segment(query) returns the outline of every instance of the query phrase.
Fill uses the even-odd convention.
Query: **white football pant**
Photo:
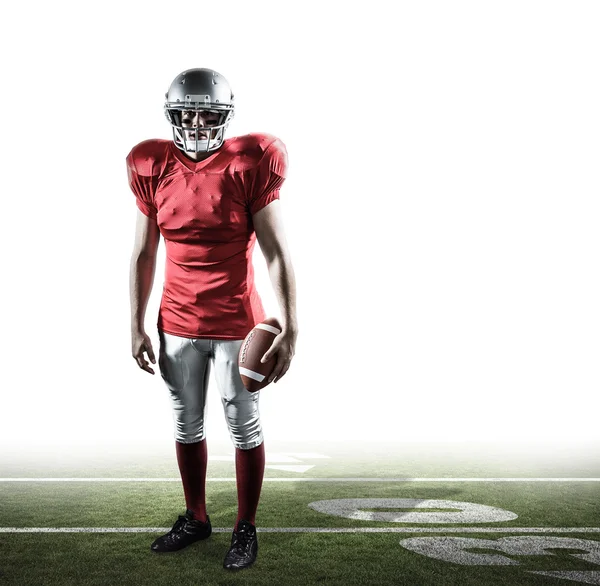
[[[233,444],[239,448],[247,450],[259,446],[263,441],[259,410],[259,392],[250,393],[243,385],[238,368],[238,356],[243,340],[224,340],[181,337],[164,332],[157,328],[160,342],[158,365],[161,375],[169,390],[172,403],[175,434],[176,441],[183,443],[195,443],[203,440],[205,436],[204,424],[207,392],[211,366],[214,365],[217,386],[221,395],[225,418]]]

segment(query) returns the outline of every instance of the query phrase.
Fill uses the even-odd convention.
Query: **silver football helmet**
[[[214,70],[203,68],[185,70],[175,78],[165,96],[164,112],[173,129],[173,139],[176,146],[181,150],[187,152],[208,152],[217,150],[223,144],[225,131],[234,115],[234,97],[229,84],[223,76]],[[184,112],[191,111],[195,112],[206,111],[217,113],[219,117],[217,124],[206,127],[206,139],[199,140],[200,130],[182,126]],[[186,137],[186,132],[192,132],[192,138]],[[214,130],[216,134],[213,139]]]

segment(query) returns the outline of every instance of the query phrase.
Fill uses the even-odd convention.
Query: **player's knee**
[[[205,434],[204,423],[202,419],[195,419],[197,420],[187,422],[179,420],[175,421],[175,439],[181,443],[193,443],[201,441],[205,438]]]
[[[180,443],[184,444],[188,444],[197,443],[202,441],[206,438],[204,434],[189,435],[175,434],[175,440]]]
[[[233,444],[237,447],[243,449],[250,449],[259,445],[262,443],[263,437],[260,419],[257,412],[253,412],[250,417],[227,417],[227,421],[230,434]]]

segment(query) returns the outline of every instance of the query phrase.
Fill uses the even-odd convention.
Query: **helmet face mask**
[[[185,114],[189,114],[191,118],[195,118],[197,113],[200,118],[204,118],[206,114],[215,112],[214,110],[200,109],[183,109],[171,108],[167,110],[167,117],[173,128],[173,138],[177,147],[186,152],[194,153],[201,152],[210,152],[218,149],[223,144],[225,131],[232,117],[232,112],[217,112],[218,118],[215,124],[206,124],[202,127],[198,126],[194,127],[188,121],[186,124],[186,118]],[[207,139],[201,139],[199,134],[205,134]]]
[[[215,71],[208,69],[192,69],[183,72],[175,78],[168,91],[165,95],[166,99],[164,107],[165,115],[172,127],[174,144],[181,150],[188,153],[211,152],[215,151],[222,146],[225,136],[225,131],[234,115],[234,96],[225,78]],[[192,127],[189,123],[189,118],[194,118],[197,113],[200,118],[210,117],[214,119],[203,127]],[[203,140],[199,138],[200,133],[205,133],[207,138]],[[210,114],[218,114],[218,121],[213,118]]]

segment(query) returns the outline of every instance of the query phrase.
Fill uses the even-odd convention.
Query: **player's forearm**
[[[145,312],[153,285],[156,263],[156,256],[147,256],[134,254],[131,259],[130,270],[130,295],[131,317],[131,331],[140,331],[144,330],[144,324]]]
[[[283,254],[273,255],[272,259],[268,264],[268,269],[270,277],[281,311],[283,321],[282,326],[285,330],[293,330],[297,331],[296,304],[296,289],[294,273],[291,261],[288,256]]]

